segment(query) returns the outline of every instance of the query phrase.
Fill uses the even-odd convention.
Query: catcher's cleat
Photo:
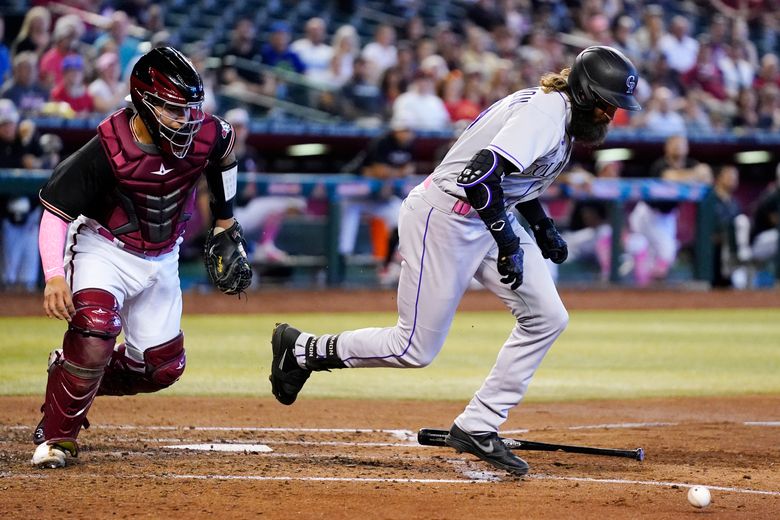
[[[302,332],[286,324],[276,324],[271,340],[273,356],[270,379],[272,386],[272,393],[281,404],[290,405],[294,403],[298,394],[311,374],[311,370],[301,368],[296,361],[294,350],[295,342]]]
[[[36,447],[31,460],[31,464],[37,468],[46,469],[53,469],[65,467],[66,463],[66,452],[74,453],[71,449],[55,444],[44,442]]]
[[[503,443],[496,432],[492,432],[481,434],[470,434],[463,431],[454,423],[445,439],[445,444],[452,447],[459,452],[465,452],[470,453],[498,468],[514,475],[521,476],[527,474],[530,466],[523,460],[512,453]]]

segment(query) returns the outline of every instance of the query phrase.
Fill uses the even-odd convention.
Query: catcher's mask
[[[131,98],[135,108],[151,135],[154,142],[164,153],[180,158],[185,157],[195,136],[200,129],[205,116],[202,108],[204,93],[201,77],[190,61],[172,46],[154,49],[140,58],[133,69],[130,81]]]
[[[585,49],[576,57],[570,73],[568,79],[572,100],[576,108],[584,110],[591,110],[597,107],[604,109],[605,105],[633,111],[641,110],[641,106],[633,95],[638,79],[637,70],[628,58],[616,49],[605,46],[592,46]]]

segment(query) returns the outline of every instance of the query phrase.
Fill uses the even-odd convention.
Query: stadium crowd
[[[612,125],[638,129],[661,136],[780,131],[780,16],[772,1],[587,0],[560,2],[537,0],[481,0],[454,2],[456,16],[443,15],[434,23],[426,23],[419,0],[387,1],[387,23],[374,24],[370,38],[363,27],[335,22],[331,12],[356,11],[365,1],[324,2],[326,11],[297,25],[281,19],[238,18],[223,40],[184,41],[180,33],[166,23],[166,4],[147,2],[71,2],[72,10],[55,14],[45,1],[29,9],[16,27],[8,27],[0,16],[0,110],[0,128],[7,128],[0,168],[42,167],[47,159],[41,145],[57,136],[42,142],[30,120],[43,115],[73,118],[109,113],[127,103],[128,75],[137,59],[154,46],[174,45],[182,49],[202,72],[207,92],[205,110],[223,115],[230,109],[246,109],[253,118],[268,114],[269,106],[256,100],[279,99],[370,128],[407,126],[411,131],[448,131],[474,119],[483,109],[514,91],[534,85],[543,72],[562,70],[584,46],[596,44],[610,45],[624,52],[639,68],[640,82],[635,91],[645,110],[634,113],[619,111]],[[17,213],[5,209],[5,220],[14,223],[35,217],[35,201],[16,202]]]

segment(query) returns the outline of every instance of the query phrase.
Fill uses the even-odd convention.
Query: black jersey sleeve
[[[59,163],[39,194],[42,205],[48,210],[66,222],[74,221],[79,215],[94,216],[109,197],[116,183],[110,165],[97,135],[81,148]]]

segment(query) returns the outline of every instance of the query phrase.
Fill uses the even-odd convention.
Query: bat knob
[[[645,453],[643,449],[644,448],[639,448],[636,450],[636,454],[637,460],[642,461],[643,461],[645,457]]]

